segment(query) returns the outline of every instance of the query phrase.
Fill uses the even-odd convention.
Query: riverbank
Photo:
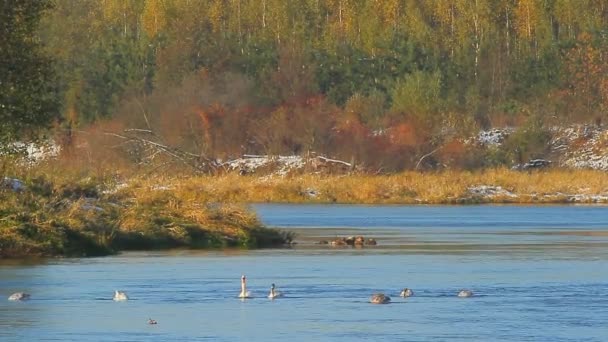
[[[554,169],[530,172],[523,172],[504,169],[493,169],[478,172],[450,171],[433,173],[407,172],[391,175],[336,175],[243,176],[233,173],[217,176],[196,176],[192,175],[168,176],[152,175],[126,178],[115,175],[99,177],[83,176],[68,172],[52,177],[44,175],[58,172],[37,173],[29,171],[19,178],[3,178],[0,193],[0,257],[45,256],[80,256],[105,255],[126,250],[150,250],[182,247],[191,248],[213,248],[234,247],[253,248],[282,246],[291,242],[293,234],[264,227],[254,213],[241,204],[246,203],[345,203],[372,204],[478,204],[482,203],[543,204],[576,203],[608,203],[608,173],[599,171]]]
[[[125,250],[147,250],[183,247],[190,248],[212,248],[235,247],[249,248],[276,247],[287,244],[292,240],[289,233],[264,227],[254,213],[238,205],[214,203],[200,200],[195,193],[174,193],[166,191],[156,191],[138,186],[136,182],[111,191],[104,190],[105,186],[103,181],[89,177],[67,182],[67,178],[53,180],[39,176],[29,179],[3,178],[0,193],[0,258],[35,256],[89,256],[106,255]]]
[[[161,188],[170,193],[196,194],[207,202],[278,203],[347,203],[370,204],[455,204],[504,203],[531,204],[556,203],[608,203],[608,173],[602,171],[553,169],[529,172],[523,172],[506,169],[492,169],[475,172],[459,171],[429,172],[407,172],[391,175],[313,175],[309,174],[284,177],[276,176],[272,177],[242,176],[230,174],[220,176],[175,178],[142,178],[130,180],[131,184],[146,188]]]

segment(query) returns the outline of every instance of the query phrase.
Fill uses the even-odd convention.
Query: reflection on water
[[[608,244],[606,207],[393,207],[337,206],[255,206],[265,223],[289,228],[298,232],[298,245],[290,249],[255,250],[139,252],[103,258],[38,260],[25,262],[1,262],[0,267],[0,295],[7,297],[16,290],[32,293],[32,300],[23,303],[0,300],[0,341],[165,341],[169,340],[208,341],[306,341],[315,340],[338,341],[368,340],[463,341],[606,341],[608,328]],[[361,248],[335,248],[315,244],[318,240],[357,234],[378,238],[379,246]],[[379,290],[393,297],[393,304],[378,307],[367,303],[370,294]],[[256,298],[243,301],[237,299],[242,273],[247,274],[248,286]],[[287,296],[273,301],[266,298],[271,282]],[[117,303],[111,300],[114,289],[126,291],[132,300]],[[476,295],[467,299],[456,298],[456,292],[469,287]],[[413,288],[416,296],[406,299],[397,297],[403,287]],[[158,321],[158,325],[147,325],[149,317]]]

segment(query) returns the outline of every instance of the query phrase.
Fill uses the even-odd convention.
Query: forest
[[[121,146],[120,161],[140,163],[146,151],[119,144],[126,130],[155,136],[155,141],[204,161],[233,159],[243,155],[303,155],[314,153],[359,164],[374,170],[393,171],[415,169],[426,154],[422,168],[433,169],[441,165],[452,168],[471,169],[505,165],[543,155],[551,128],[557,125],[588,124],[600,126],[608,121],[608,2],[601,0],[114,0],[3,1],[3,31],[14,32],[30,14],[29,35],[19,42],[27,42],[43,62],[35,67],[37,78],[51,86],[33,88],[45,101],[37,109],[23,108],[23,112],[40,113],[39,126],[49,127],[66,152],[77,155],[82,148],[110,155],[111,146]],[[517,127],[518,131],[498,150],[482,150],[466,143],[467,138],[492,127]],[[18,125],[1,131],[6,140],[28,130]],[[11,121],[5,106],[0,118]]]

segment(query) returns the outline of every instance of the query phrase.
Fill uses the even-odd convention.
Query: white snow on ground
[[[225,167],[230,171],[238,171],[243,174],[249,174],[253,173],[260,168],[273,165],[274,174],[282,176],[287,174],[292,170],[302,169],[305,165],[304,157],[298,156],[278,156],[256,155],[245,155],[241,158],[228,161],[221,165]]]
[[[275,173],[280,176],[284,176],[288,174],[291,170],[295,170],[303,168],[305,166],[305,162],[303,158],[299,156],[279,156],[279,164],[282,166]]]
[[[271,158],[267,156],[244,156],[244,157],[228,161],[220,165],[227,167],[226,168],[230,171],[240,171],[243,173],[249,173],[253,172],[259,168],[263,166],[267,165],[271,162]]]
[[[553,201],[557,199],[564,199],[568,202],[577,203],[608,203],[608,193],[598,194],[587,194],[583,193],[573,194],[567,194],[558,192],[551,194],[544,194],[540,195],[535,193],[529,194],[521,194],[522,197],[530,196],[535,198],[540,197]],[[497,197],[503,197],[518,198],[518,195],[499,186],[483,185],[476,186],[472,186],[467,189],[469,194],[473,196],[490,199]],[[581,193],[589,190],[587,189],[581,189]]]
[[[551,149],[555,152],[563,153],[560,165],[565,167],[578,168],[584,168],[608,171],[608,130],[600,127],[586,126],[575,126],[556,130],[554,137],[551,142]]]
[[[467,189],[470,194],[474,196],[478,196],[490,198],[497,197],[511,197],[515,198],[519,196],[505,189],[500,186],[482,185],[477,186],[472,186]]]
[[[44,160],[58,156],[60,152],[61,147],[52,140],[49,140],[40,144],[33,143],[17,142],[8,145],[8,150],[21,151],[25,151],[25,159],[27,162],[35,164]]]
[[[549,199],[561,198],[565,198],[567,202],[578,203],[604,203],[608,202],[608,194],[566,194],[558,192],[554,194],[546,194],[541,197]]]
[[[243,157],[225,162],[220,165],[226,168],[227,171],[237,171],[242,174],[253,174],[260,168],[268,167],[269,176],[285,176],[291,172],[303,169],[307,164],[313,169],[319,167],[332,165],[334,167],[339,167],[343,169],[349,169],[352,167],[351,163],[319,156],[308,158],[296,155],[286,156],[250,155],[244,155]]]
[[[483,130],[479,132],[475,140],[479,144],[487,146],[496,146],[501,145],[508,136],[516,130],[511,127],[504,127],[502,128],[496,128],[489,130],[485,131]]]
[[[107,189],[106,189],[100,192],[103,194],[112,194],[116,193],[120,190],[125,188],[128,187],[128,184],[124,182],[121,182],[119,183],[114,184]]]
[[[608,171],[608,128],[589,125],[575,125],[566,127],[552,127],[549,129],[553,136],[550,142],[550,147],[551,153],[549,157],[557,162],[559,166],[563,167],[583,169],[582,168]],[[492,146],[500,146],[509,135],[513,133],[516,129],[512,127],[504,127],[481,131],[476,136],[465,141],[468,143],[477,144],[489,147]]]

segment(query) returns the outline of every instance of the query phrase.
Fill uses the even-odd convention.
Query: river
[[[254,205],[264,224],[296,231],[298,244],[290,249],[201,251],[131,252],[109,257],[35,260],[0,261],[0,325],[0,341],[322,341],[608,341],[608,208],[600,206],[367,206],[345,205]],[[317,241],[357,234],[378,239],[378,246],[359,248],[319,245]],[[255,297],[244,301],[237,299],[241,274],[247,274],[249,288]],[[394,299],[390,305],[372,305],[367,302],[373,292],[384,292]],[[27,291],[33,298],[25,302],[10,302],[5,299],[14,291]],[[271,282],[286,296],[272,301],[266,298]],[[126,291],[131,299],[126,302],[111,301],[114,289]],[[397,295],[404,286],[414,290],[414,297],[403,299]],[[456,293],[464,287],[475,292],[472,298],[457,298]],[[147,325],[148,317],[157,320],[158,325]]]

